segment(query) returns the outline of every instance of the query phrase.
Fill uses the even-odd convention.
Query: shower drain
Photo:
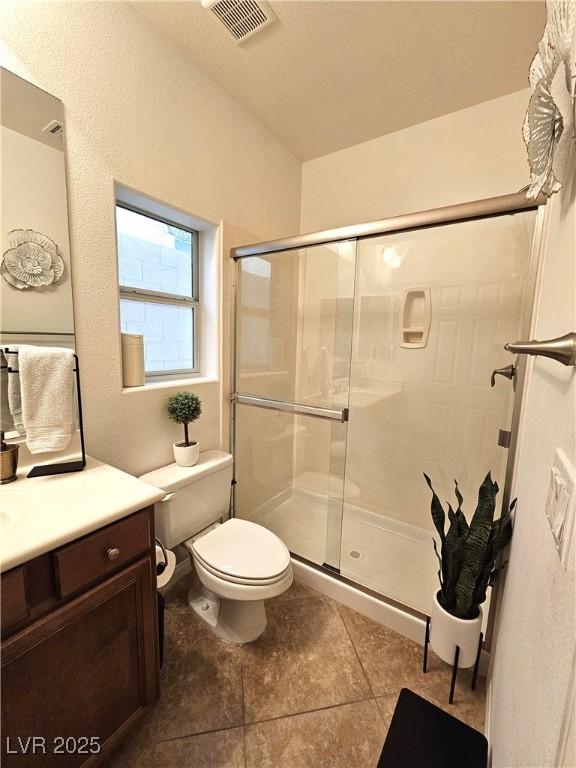
[[[364,555],[360,552],[356,550],[352,550],[348,552],[348,556],[352,559],[358,560],[364,558]]]

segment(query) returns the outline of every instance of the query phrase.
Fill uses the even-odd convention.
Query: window
[[[199,368],[198,351],[198,333],[200,309],[198,290],[198,232],[118,202],[116,206],[121,331],[125,333],[142,334],[144,338],[145,372],[147,376],[197,372]]]

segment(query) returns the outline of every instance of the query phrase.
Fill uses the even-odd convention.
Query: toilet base
[[[264,600],[250,601],[231,600],[219,597],[202,585],[201,591],[192,587],[188,594],[188,604],[200,619],[206,625],[219,637],[223,640],[234,644],[244,644],[256,640],[264,631],[266,627],[266,616]]]

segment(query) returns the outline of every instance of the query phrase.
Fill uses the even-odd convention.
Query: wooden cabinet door
[[[80,737],[96,737],[101,745],[110,746],[145,708],[154,704],[158,696],[156,599],[150,561],[147,557],[5,641],[2,648],[2,764],[5,768],[70,767],[99,764],[101,758],[93,755]],[[62,753],[56,751],[62,737],[66,740]],[[28,737],[40,737],[34,742]]]

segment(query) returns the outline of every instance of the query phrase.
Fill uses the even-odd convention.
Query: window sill
[[[168,389],[178,387],[187,387],[206,384],[218,383],[220,379],[213,377],[190,376],[186,377],[155,380],[147,380],[145,384],[141,386],[127,387],[122,387],[122,394],[129,394],[146,391]]]

